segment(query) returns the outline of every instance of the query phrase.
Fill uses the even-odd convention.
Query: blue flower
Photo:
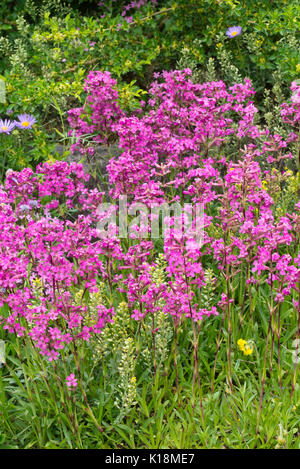
[[[229,30],[226,31],[226,35],[231,38],[232,38],[241,34],[242,30],[243,29],[239,26],[233,26],[227,29]]]
[[[34,117],[34,116],[27,114],[20,114],[22,115],[18,115],[18,117],[19,121],[15,121],[15,124],[20,128],[30,128],[35,124],[36,120]]]
[[[10,121],[11,120],[6,119],[4,120],[0,119],[0,133],[4,133],[8,134],[14,129],[15,125],[15,123]]]

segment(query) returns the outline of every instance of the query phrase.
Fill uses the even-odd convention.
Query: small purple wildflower
[[[233,26],[227,29],[229,30],[226,31],[226,35],[231,38],[232,38],[241,34],[242,30],[242,27],[238,26]]]
[[[25,114],[19,114],[18,117],[19,121],[15,121],[16,126],[20,128],[31,128],[36,122],[36,120],[34,116],[33,115]]]
[[[15,123],[10,121],[11,120],[6,119],[4,120],[0,119],[0,133],[4,133],[8,134],[14,129],[15,125]]]

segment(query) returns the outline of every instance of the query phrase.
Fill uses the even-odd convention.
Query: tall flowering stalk
[[[77,140],[72,147],[73,150],[79,150],[82,154],[87,153],[87,155],[93,155],[93,147],[85,147],[83,137],[88,134],[92,134],[94,143],[102,143],[109,144],[115,139],[112,127],[114,122],[119,120],[124,114],[118,104],[118,93],[116,89],[116,81],[112,79],[109,72],[91,71],[88,75],[85,84],[84,90],[89,93],[84,106],[70,110],[68,119],[73,131],[69,132],[72,136],[74,132]]]

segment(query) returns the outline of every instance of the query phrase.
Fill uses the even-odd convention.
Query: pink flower
[[[73,389],[76,388],[78,383],[77,382],[77,378],[76,380],[75,375],[76,374],[72,373],[66,378],[66,382],[69,389]]]

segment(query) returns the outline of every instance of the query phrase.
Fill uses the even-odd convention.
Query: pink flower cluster
[[[112,158],[108,166],[109,177],[112,186],[111,195],[114,199],[124,193],[136,202],[142,202],[146,205],[177,201],[183,202],[202,203],[205,209],[204,219],[205,237],[202,248],[198,250],[189,234],[175,233],[171,230],[164,239],[164,250],[168,266],[169,283],[165,287],[165,292],[152,288],[148,269],[144,265],[142,275],[126,279],[127,286],[131,285],[136,307],[134,316],[139,319],[153,306],[159,295],[164,295],[166,302],[164,310],[174,316],[186,316],[198,320],[204,315],[216,314],[216,308],[207,311],[196,303],[197,294],[204,285],[202,258],[208,254],[211,260],[206,265],[216,259],[218,268],[226,274],[228,268],[240,269],[242,263],[247,264],[248,282],[258,282],[261,275],[266,275],[268,281],[277,292],[276,299],[280,301],[293,290],[299,294],[299,258],[297,247],[299,228],[299,204],[295,206],[295,211],[275,221],[273,210],[275,206],[273,199],[262,185],[262,179],[269,173],[268,169],[263,175],[258,161],[264,158],[270,163],[280,164],[281,160],[292,158],[287,142],[280,135],[271,135],[269,131],[259,129],[254,123],[254,116],[257,111],[251,99],[254,93],[250,81],[227,88],[223,82],[196,84],[189,79],[191,71],[187,69],[182,71],[164,72],[155,76],[157,80],[150,86],[150,96],[147,109],[142,116],[124,116],[112,124],[112,129],[117,133],[123,153],[117,158]],[[291,105],[283,104],[283,117],[289,116],[289,123],[299,122],[299,104],[296,98],[299,88],[293,83],[291,87],[294,94]],[[235,156],[236,164],[223,154],[227,143],[236,140],[240,153]],[[210,224],[220,229],[223,236],[208,236]],[[144,297],[138,296],[141,291],[146,292]],[[144,311],[140,306],[144,301],[146,306]]]
[[[283,103],[282,108],[281,115],[284,121],[290,124],[294,127],[295,127],[299,126],[300,118],[300,85],[296,84],[298,83],[293,81],[290,88],[292,92],[291,100],[290,98],[291,103],[290,104],[286,103]]]
[[[74,130],[70,132],[71,136],[75,132],[77,139],[77,143],[72,146],[72,150],[78,150],[84,153],[94,154],[92,146],[86,149],[84,145],[82,136],[88,134],[92,134],[94,142],[107,144],[111,141],[112,135],[112,125],[114,121],[118,121],[123,114],[118,104],[118,92],[116,89],[116,81],[112,79],[109,72],[91,71],[88,75],[85,81],[85,91],[89,93],[84,107],[76,108],[69,111],[69,124]]]
[[[94,325],[87,326],[85,319],[87,313],[86,306],[74,304],[71,291],[79,287],[93,291],[97,291],[96,280],[105,270],[99,258],[101,251],[94,239],[97,234],[95,227],[98,220],[97,208],[104,195],[96,190],[89,190],[84,186],[89,177],[83,171],[82,165],[74,163],[57,162],[38,166],[36,173],[27,168],[20,172],[8,171],[4,189],[0,188],[0,306],[7,304],[10,314],[1,316],[1,321],[5,329],[20,336],[27,332],[42,354],[52,360],[57,358],[61,349],[80,340],[89,340],[92,333],[100,333],[106,322],[111,320],[113,309],[102,310]]]
[[[291,89],[292,95],[290,99],[290,103],[283,103],[282,106],[281,115],[284,122],[288,124],[293,128],[292,133],[291,131],[287,140],[293,142],[297,142],[299,145],[299,137],[300,115],[300,85],[297,84],[297,82],[292,82],[290,89]],[[300,165],[300,155],[298,164]]]
[[[234,136],[239,140],[253,139],[260,135],[258,128],[253,124],[253,118],[257,110],[249,99],[254,93],[250,82],[246,80],[244,84],[235,85],[227,90],[223,81],[200,84],[194,84],[189,80],[190,70],[186,70],[156,74],[157,79],[161,78],[162,82],[155,81],[149,91],[151,98],[148,102],[149,111],[142,116],[123,117],[111,127],[118,135],[121,148],[124,150],[120,158],[112,159],[108,167],[110,181],[113,187],[111,194],[116,197],[122,194],[132,194],[135,200],[146,203],[150,201],[164,202],[173,193],[181,190],[195,201],[206,203],[215,197],[211,186],[213,177],[217,177],[218,171],[216,161],[222,163],[223,159],[220,149],[225,142]]]
[[[176,229],[177,217],[170,214],[162,248],[166,264],[164,281],[156,282],[153,276],[157,248],[152,241],[140,239],[122,243],[116,233],[101,240],[95,226],[103,215],[98,209],[104,194],[86,188],[87,176],[80,165],[60,162],[38,166],[36,173],[27,168],[19,173],[9,171],[4,187],[0,189],[0,304],[8,306],[9,313],[1,318],[4,328],[19,335],[28,333],[42,354],[52,360],[57,358],[61,349],[99,333],[114,314],[114,306],[97,305],[98,317],[93,326],[86,323],[87,306],[74,304],[71,292],[77,289],[96,291],[98,279],[104,281],[113,300],[119,290],[127,299],[131,316],[139,320],[162,309],[177,322],[186,318],[198,321],[234,304],[234,294],[229,285],[233,276],[246,272],[246,285],[268,281],[277,304],[294,295],[299,297],[300,259],[298,245],[300,226],[300,204],[296,203],[293,211],[280,217],[274,217],[275,203],[262,181],[269,173],[268,169],[264,174],[258,161],[272,157],[273,164],[290,157],[285,140],[257,128],[253,121],[256,110],[251,99],[254,93],[250,81],[227,88],[223,82],[194,84],[190,79],[191,70],[158,73],[150,89],[151,97],[143,113],[126,116],[119,107],[114,82],[108,72],[90,72],[88,79],[89,105],[84,109],[70,111],[70,123],[79,139],[85,134],[91,132],[96,142],[107,142],[114,133],[124,153],[110,161],[108,170],[113,200],[124,194],[133,202],[142,202],[147,205],[187,201],[194,209],[199,203],[204,207],[202,244],[196,244],[194,221],[186,232]],[[201,293],[206,284],[205,270],[212,267],[228,281],[227,290],[205,304],[201,301]],[[283,105],[283,112],[288,112],[289,123],[297,118],[298,104]],[[226,156],[225,152],[234,140],[238,155]],[[74,377],[70,375],[67,385],[75,387]],[[295,308],[299,311],[299,303],[294,301]]]

